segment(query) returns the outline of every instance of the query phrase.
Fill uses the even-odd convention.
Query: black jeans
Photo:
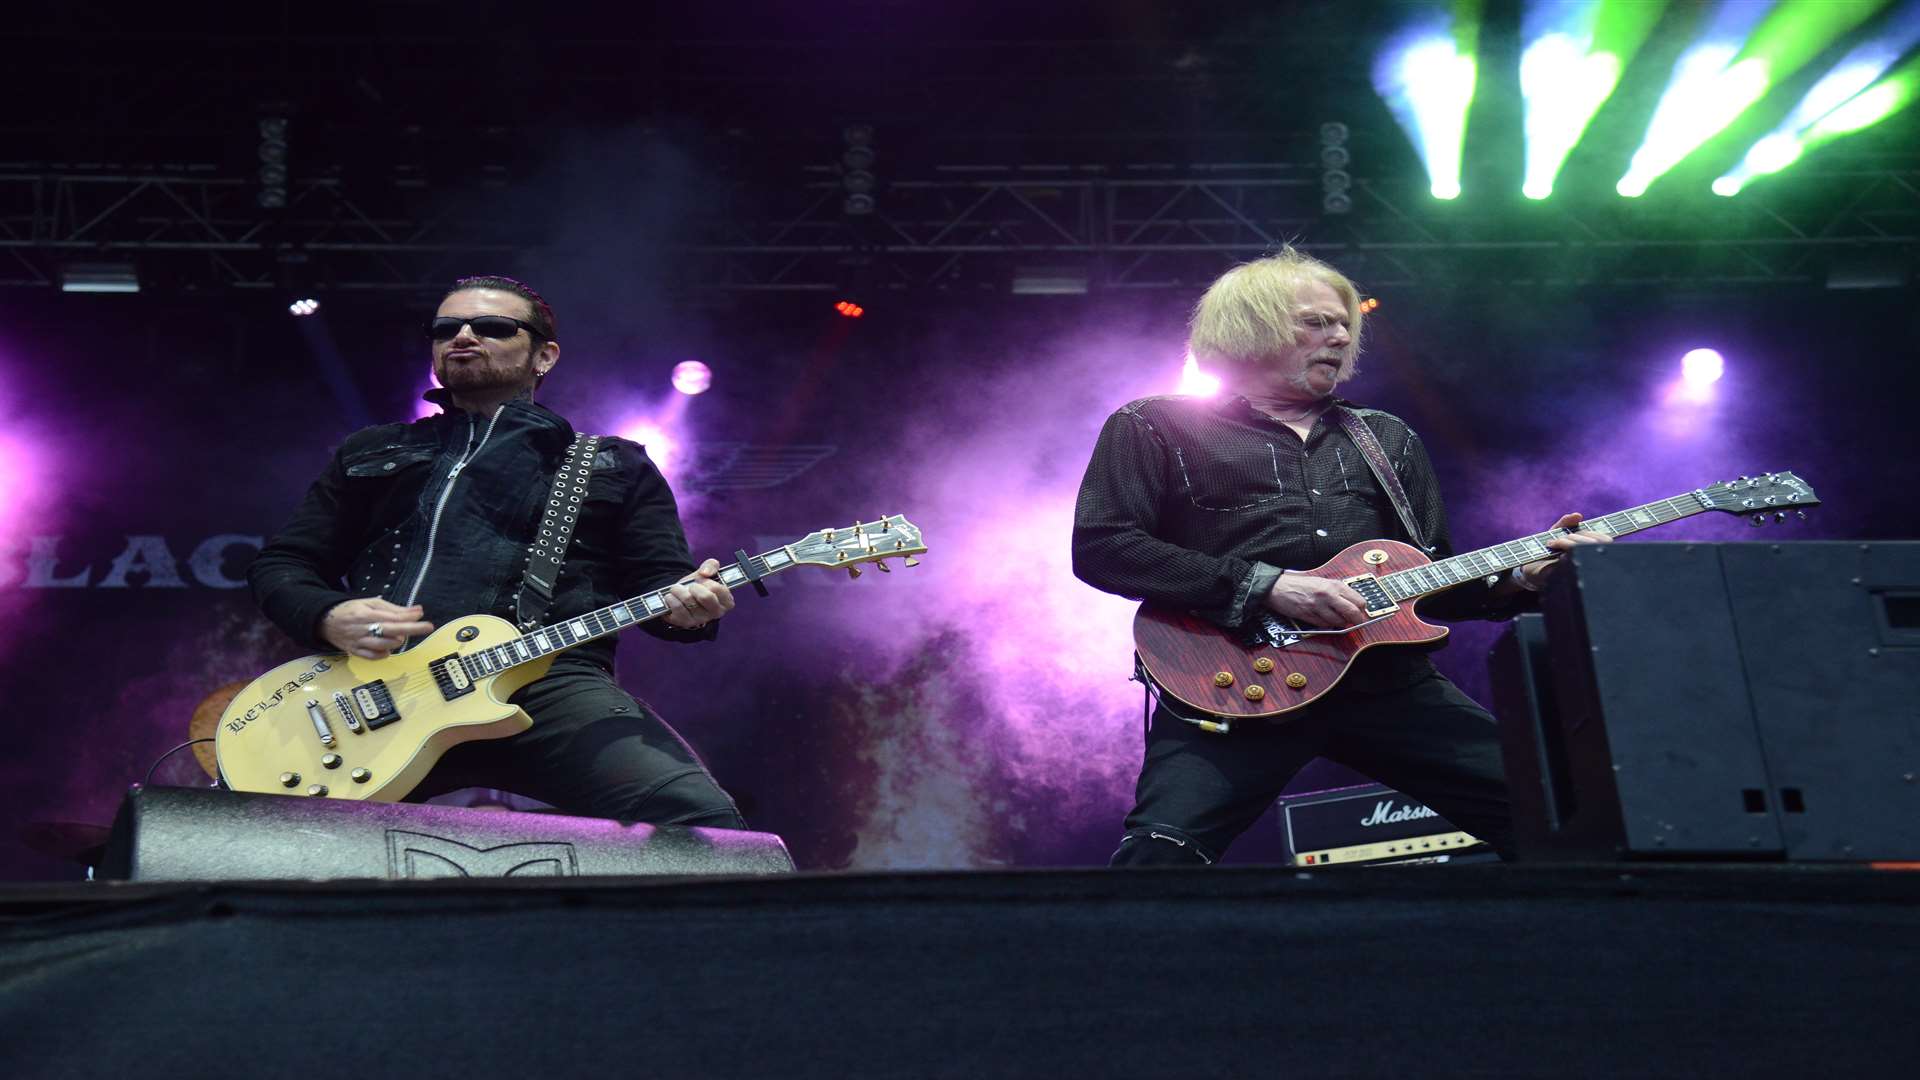
[[[646,705],[621,689],[603,667],[583,659],[561,656],[547,674],[510,698],[534,719],[531,729],[509,738],[465,743],[450,749],[408,798],[414,801],[464,787],[495,787],[538,799],[568,813],[652,824],[746,828],[732,799],[719,786],[689,745]]]
[[[1241,721],[1225,736],[1206,732],[1160,708],[1153,715],[1134,808],[1126,819],[1126,834],[1110,865],[1194,865],[1212,862],[1271,806],[1287,783],[1310,759],[1321,755],[1417,798],[1509,859],[1512,852],[1512,823],[1494,717],[1435,671],[1406,685],[1376,692],[1345,684],[1309,707],[1275,721]]]

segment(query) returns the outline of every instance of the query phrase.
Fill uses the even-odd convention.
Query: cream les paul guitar
[[[523,634],[508,620],[480,614],[452,620],[407,650],[375,661],[338,653],[310,656],[274,668],[243,688],[223,714],[215,737],[220,776],[234,790],[356,800],[397,801],[410,792],[448,749],[462,742],[506,737],[528,729],[533,720],[507,698],[548,671],[555,653],[666,615],[665,588]],[[866,562],[888,571],[887,559],[901,556],[910,567],[925,549],[919,529],[898,514],[877,521],[815,532],[800,540],[721,568],[719,579],[734,589],[801,565],[845,569],[856,578]]]

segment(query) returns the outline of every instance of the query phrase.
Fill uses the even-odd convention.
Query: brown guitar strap
[[[1334,405],[1332,410],[1350,439],[1359,449],[1395,508],[1409,539],[1424,552],[1431,555],[1433,550],[1427,543],[1419,528],[1407,495],[1376,436],[1357,413],[1344,405]]]
[[[516,598],[516,618],[522,632],[529,632],[540,627],[552,602],[560,569],[578,519],[600,436],[577,435],[555,477],[554,485],[533,544],[529,547],[527,568]]]

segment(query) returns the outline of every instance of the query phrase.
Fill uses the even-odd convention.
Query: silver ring
[[[366,631],[368,635],[378,638],[384,636],[384,629],[381,623],[371,623]]]

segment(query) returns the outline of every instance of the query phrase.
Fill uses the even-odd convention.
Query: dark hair
[[[548,341],[556,340],[557,323],[551,307],[540,294],[524,283],[508,277],[496,275],[484,275],[459,278],[442,298],[466,290],[487,289],[509,292],[528,301],[531,316],[529,320],[537,329],[536,336]]]

